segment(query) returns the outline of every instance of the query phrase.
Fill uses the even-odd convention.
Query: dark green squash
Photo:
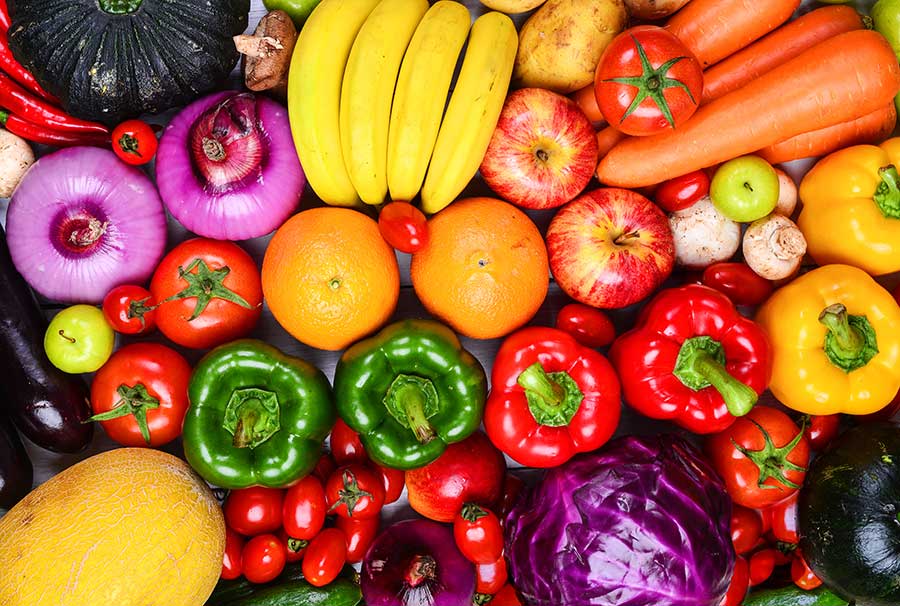
[[[824,583],[843,597],[854,600],[858,606],[897,606],[900,602],[900,426],[888,423],[862,424],[840,436],[830,449],[813,462],[800,495],[799,518],[800,546],[811,568]]]
[[[232,38],[247,28],[250,0],[8,0],[12,22],[9,37],[14,56],[29,69],[44,88],[61,99],[64,109],[75,116],[111,124],[144,113],[158,113],[171,107],[185,104],[222,83],[236,64],[238,57]]]

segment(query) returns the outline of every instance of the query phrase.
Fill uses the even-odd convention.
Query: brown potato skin
[[[690,0],[625,0],[625,4],[629,13],[632,17],[637,19],[654,20],[665,18],[671,15],[683,7]]]

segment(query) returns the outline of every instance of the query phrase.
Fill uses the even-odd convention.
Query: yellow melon
[[[124,448],[99,454],[70,467],[34,490],[0,520],[0,605],[9,606],[198,606],[204,603],[218,580],[223,559],[225,530],[222,512],[211,491],[180,458],[152,449]]]

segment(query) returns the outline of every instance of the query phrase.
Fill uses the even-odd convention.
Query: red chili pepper
[[[82,120],[69,115],[57,108],[29,93],[7,75],[0,72],[0,105],[29,121],[52,129],[78,133],[97,133],[109,136],[109,129],[102,124]]]
[[[581,345],[569,334],[553,328],[529,327],[513,333],[501,345],[494,362],[492,378],[492,389],[485,407],[484,423],[487,433],[494,445],[525,467],[553,467],[561,464],[577,453],[592,451],[604,444],[614,433],[620,418],[620,386],[614,370],[605,357],[595,350]]]
[[[34,77],[13,55],[9,45],[8,37],[6,31],[0,30],[0,68],[20,84],[33,93],[53,103],[59,103],[59,100],[45,90],[43,88]]]
[[[725,295],[705,286],[690,285],[663,290],[643,310],[636,327],[619,338],[610,349],[610,357],[619,374],[626,402],[643,415],[657,419],[668,419],[696,434],[718,433],[729,427],[737,416],[747,414],[767,387],[772,371],[772,360],[766,335],[758,325],[738,313],[734,305]]]
[[[110,136],[97,133],[77,133],[56,131],[33,123],[16,116],[5,110],[0,109],[0,125],[6,128],[9,132],[29,141],[36,143],[59,147],[78,146],[85,146],[108,147],[110,143]]]
[[[11,25],[11,21],[6,0],[0,0],[0,28],[4,33],[8,31]]]

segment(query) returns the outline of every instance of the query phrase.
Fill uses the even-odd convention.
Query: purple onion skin
[[[196,129],[216,107],[239,94],[235,91],[225,91],[204,97],[187,106],[166,127],[157,152],[156,175],[160,194],[169,212],[189,230],[201,236],[223,240],[242,240],[263,236],[277,229],[297,208],[306,181],[293,142],[286,108],[265,97],[244,93],[244,97],[253,100],[252,107],[248,107],[253,123],[251,133],[253,156],[238,150],[228,161],[247,161],[234,182],[212,184],[197,161],[196,148],[192,146]]]
[[[113,287],[123,284],[142,284],[149,278],[164,253],[166,242],[166,219],[162,203],[152,182],[143,172],[120,161],[112,151],[90,147],[71,147],[42,157],[29,169],[12,196],[7,213],[7,239],[13,263],[32,288],[46,298],[60,302],[98,304]]]
[[[691,445],[675,435],[628,437],[616,440],[600,450],[576,457],[562,466],[547,471],[542,483],[523,494],[505,519],[505,546],[512,582],[531,606],[718,606],[727,591],[736,558],[730,538],[731,502],[721,481]]]
[[[369,606],[471,606],[475,587],[475,568],[457,549],[453,535],[449,527],[429,520],[416,519],[398,522],[387,528],[376,538],[366,554],[361,571],[360,583],[365,604]],[[404,578],[412,558],[417,555],[433,557],[436,563],[435,588],[431,595],[434,601],[425,601],[421,593],[404,594]]]

